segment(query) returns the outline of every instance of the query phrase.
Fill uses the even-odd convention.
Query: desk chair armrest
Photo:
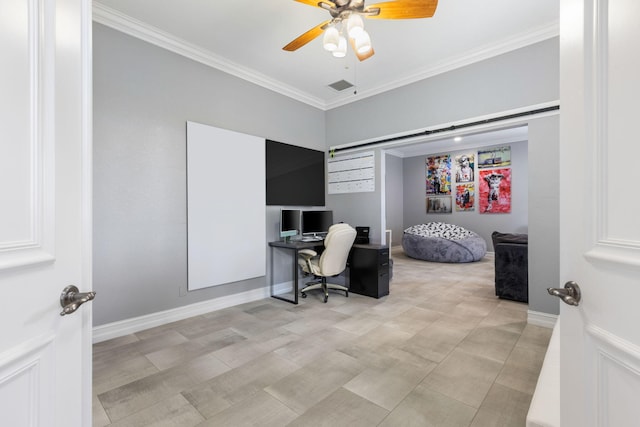
[[[318,254],[315,251],[310,249],[303,249],[298,252],[299,254],[299,264],[303,270],[310,274],[314,274],[317,272],[310,260]]]
[[[302,257],[307,258],[311,258],[315,256],[317,256],[317,254],[314,250],[308,249],[302,249],[298,252]]]

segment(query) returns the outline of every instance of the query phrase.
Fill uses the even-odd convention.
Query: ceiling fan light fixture
[[[323,46],[325,50],[332,52],[338,48],[339,40],[339,36],[340,38],[339,32],[335,26],[331,25],[325,31],[323,39]]]
[[[360,54],[364,54],[370,51],[372,48],[371,40],[369,34],[363,30],[361,35],[355,39],[355,45],[356,51]]]
[[[334,57],[336,57],[341,58],[346,56],[347,48],[347,42],[345,37],[344,36],[340,36],[339,38],[339,42],[337,47],[332,53]]]
[[[361,35],[364,30],[364,23],[362,18],[359,14],[351,13],[347,21],[347,31],[350,37],[356,39]]]

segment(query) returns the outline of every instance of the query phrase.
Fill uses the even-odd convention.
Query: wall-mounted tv
[[[324,152],[269,140],[266,140],[266,204],[274,206],[325,206],[325,161]]]

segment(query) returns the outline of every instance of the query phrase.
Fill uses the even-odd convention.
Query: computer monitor
[[[302,235],[312,235],[316,236],[326,234],[330,226],[333,225],[333,212],[329,210],[312,210],[308,211],[302,211]]]
[[[301,229],[300,219],[301,211],[299,210],[281,209],[280,220],[280,237],[287,239],[290,237],[298,235]]]

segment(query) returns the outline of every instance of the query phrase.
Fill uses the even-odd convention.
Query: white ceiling
[[[440,0],[434,18],[406,20],[365,20],[365,27],[371,36],[376,55],[360,63],[350,50],[343,59],[335,58],[321,47],[321,36],[294,52],[283,51],[282,47],[309,29],[330,18],[328,11],[289,0],[94,0],[94,20],[122,31],[238,76],[321,109],[330,109],[452,69],[553,37],[558,35],[559,8],[557,0]],[[339,93],[327,85],[343,79],[356,85],[357,95],[352,88]]]

